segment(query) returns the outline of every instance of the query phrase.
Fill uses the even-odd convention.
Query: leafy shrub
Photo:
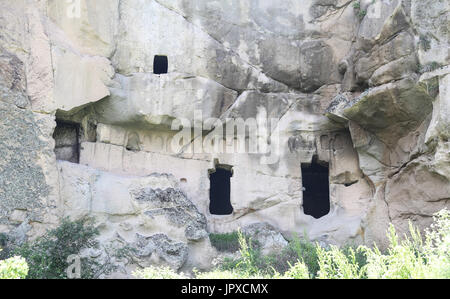
[[[186,279],[189,278],[182,273],[179,274],[171,268],[169,267],[161,267],[151,266],[141,270],[136,270],[133,274],[135,277],[143,279]]]
[[[352,6],[356,14],[361,21],[365,16],[367,13],[367,11],[363,9],[361,9],[361,5],[360,1],[357,1],[353,3]]]
[[[366,16],[367,12],[366,10],[360,10],[358,14],[359,19],[361,20]]]
[[[357,1],[352,4],[352,5],[355,10],[356,10],[360,9],[361,5],[360,6],[360,1]]]
[[[5,260],[1,260],[0,263],[0,279],[23,279],[27,276],[29,269],[28,265],[25,259],[21,257],[17,256]]]
[[[211,233],[209,236],[211,244],[214,247],[219,251],[224,252],[235,252],[239,250],[239,239],[238,232],[231,232],[233,233],[229,233],[219,234]]]
[[[99,234],[98,230],[90,223],[84,219],[72,222],[65,217],[58,228],[49,231],[43,236],[31,243],[26,243],[14,250],[14,254],[20,255],[25,258],[29,266],[29,270],[27,278],[36,279],[63,279],[67,278],[66,270],[69,266],[66,260],[71,255],[78,255],[83,248],[95,248],[99,246],[95,241],[95,237]],[[100,267],[99,263],[92,259],[81,258],[81,278],[96,278],[97,271]]]
[[[240,247],[239,236],[239,231],[233,231],[235,232],[218,234],[212,233],[209,234],[211,245],[221,252],[234,252],[239,251]],[[256,241],[252,241],[253,248],[259,248],[260,244]],[[242,234],[248,243],[251,237],[249,235]]]

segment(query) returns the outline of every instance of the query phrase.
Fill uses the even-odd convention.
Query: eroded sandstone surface
[[[192,268],[208,269],[218,253],[210,244],[208,234],[230,232],[242,227],[265,244],[266,251],[279,249],[293,233],[306,234],[312,240],[327,244],[386,244],[386,227],[392,223],[405,233],[409,220],[423,228],[430,224],[433,213],[450,205],[450,107],[449,2],[442,0],[309,0],[305,1],[241,0],[224,1],[208,0],[16,0],[0,0],[0,232],[8,234],[19,242],[39,236],[63,217],[94,217],[99,227],[103,243],[121,242],[136,249],[132,264],[122,266],[120,275],[129,275],[134,268],[157,264],[167,264],[177,269]],[[301,168],[316,164],[328,168],[324,184],[328,193],[324,216],[316,217],[304,213],[307,190]],[[233,211],[227,215],[211,215],[211,174],[222,168],[230,177],[222,183]],[[154,74],[155,55],[168,56],[167,74]],[[240,120],[251,120],[241,133],[233,127]]]

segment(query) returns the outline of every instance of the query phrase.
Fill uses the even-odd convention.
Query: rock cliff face
[[[209,243],[208,232],[229,232],[241,227],[271,227],[260,237],[270,243],[283,244],[275,228],[288,239],[291,233],[307,233],[312,240],[335,244],[356,243],[385,245],[385,232],[390,222],[405,232],[409,220],[423,228],[431,223],[431,214],[450,205],[450,107],[449,2],[442,0],[308,0],[304,1],[240,0],[68,0],[0,0],[0,232],[22,239],[35,237],[56,224],[61,217],[96,217],[104,243],[119,240],[137,248],[134,267],[163,262],[177,268],[189,267],[208,268],[217,253]],[[212,215],[209,205],[228,200],[233,212],[226,215]],[[219,169],[229,174],[216,187],[210,178]],[[315,215],[319,202],[326,215]],[[167,56],[168,65],[163,63],[154,56]],[[155,74],[160,67],[168,73]],[[325,177],[314,169],[323,169]]]

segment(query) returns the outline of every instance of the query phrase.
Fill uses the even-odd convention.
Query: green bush
[[[63,279],[67,278],[66,270],[69,266],[66,260],[71,255],[78,255],[83,248],[95,248],[99,246],[95,241],[95,237],[99,234],[98,230],[90,223],[86,220],[71,221],[67,218],[62,220],[60,226],[55,229],[49,231],[43,236],[30,243],[26,243],[14,250],[14,254],[19,255],[25,258],[29,266],[29,270],[27,278],[34,279]],[[97,278],[97,270],[101,268],[99,264],[92,259],[84,258],[81,261],[81,278]]]
[[[23,279],[27,276],[29,269],[28,265],[25,259],[21,257],[17,256],[5,260],[1,260],[0,263],[0,279]]]
[[[230,233],[218,234],[211,233],[209,236],[211,244],[214,247],[219,251],[222,252],[235,252],[239,250],[239,239],[238,232],[234,232]]]
[[[352,4],[352,5],[355,10],[359,10],[361,6],[360,3],[360,1],[357,1]]]
[[[233,231],[235,232],[218,234],[212,233],[209,234],[211,245],[221,252],[235,252],[240,250],[239,233],[238,231]],[[260,244],[256,241],[252,241],[252,243],[255,248],[259,248]],[[248,243],[251,237],[243,234],[243,235]]]

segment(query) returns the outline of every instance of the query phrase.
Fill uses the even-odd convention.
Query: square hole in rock
[[[57,125],[54,132],[53,137],[55,141],[55,152],[57,160],[61,160],[68,161],[74,163],[79,163],[80,153],[80,142],[79,144],[80,127],[78,124],[65,122],[57,121]]]
[[[168,71],[168,57],[166,56],[159,55],[155,55],[153,65],[153,73],[156,74],[166,74]]]

